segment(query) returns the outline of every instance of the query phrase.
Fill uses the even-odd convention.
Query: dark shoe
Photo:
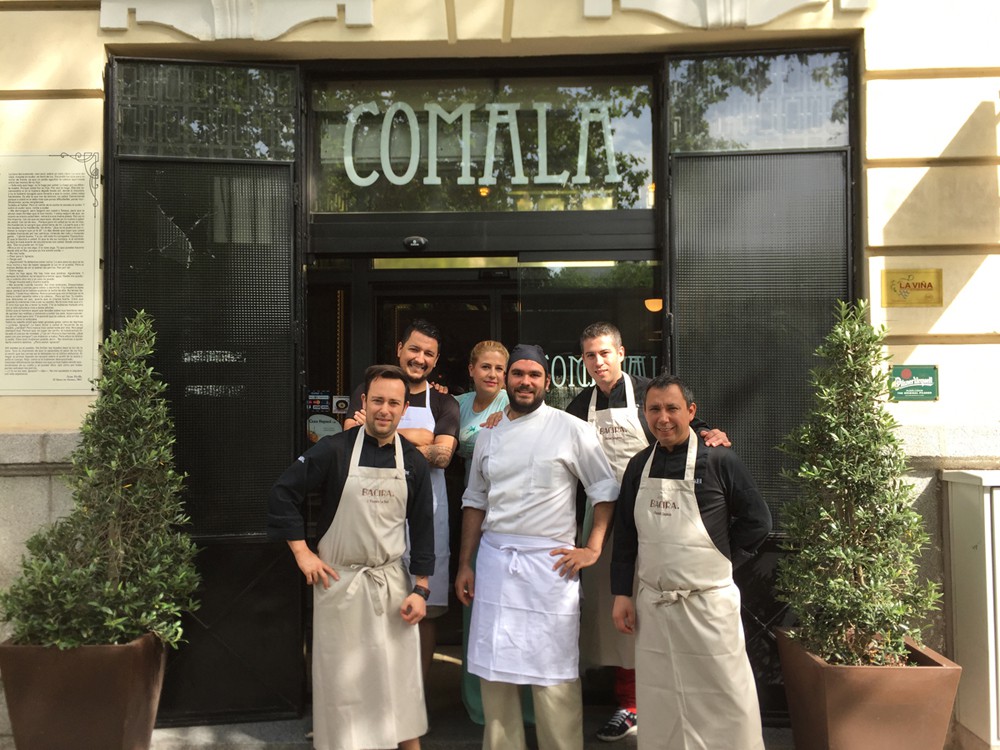
[[[608,722],[598,731],[596,736],[600,740],[607,742],[614,742],[637,733],[637,714],[631,711],[624,709],[618,709],[612,716]]]

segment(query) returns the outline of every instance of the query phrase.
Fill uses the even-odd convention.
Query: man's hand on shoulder
[[[702,430],[699,434],[703,439],[705,443],[708,447],[731,447],[731,443],[726,433],[721,430],[716,428],[711,430]]]
[[[489,415],[484,422],[480,424],[480,427],[491,429],[501,422],[504,415],[504,411],[500,410]]]

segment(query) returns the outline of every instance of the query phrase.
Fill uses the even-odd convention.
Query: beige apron
[[[699,750],[721,748],[764,750],[756,687],[746,652],[740,612],[740,594],[732,579],[732,565],[711,540],[702,520],[696,499],[694,476],[698,442],[693,432],[689,438],[684,480],[651,479],[654,450],[643,471],[634,511],[638,535],[638,594],[636,600],[636,673],[638,712],[643,718],[638,747],[662,750]]]
[[[356,750],[371,748],[395,748],[400,741],[424,735],[427,725],[420,664],[418,628],[404,622],[398,610],[413,586],[401,560],[404,548],[407,488],[400,437],[394,437],[396,468],[386,469],[358,466],[365,432],[363,428],[357,432],[341,500],[331,526],[319,542],[318,556],[336,570],[341,578],[326,590],[321,583],[314,585],[313,692],[314,747],[318,750]]]
[[[632,636],[620,633],[614,626],[611,615],[613,600],[610,590],[611,551],[613,546],[613,534],[607,538],[597,564],[582,572],[581,660],[585,666],[615,666],[634,669],[635,642]],[[637,412],[633,383],[628,374],[624,374],[626,401],[625,408],[596,409],[597,387],[593,391],[588,412],[588,422],[595,426],[602,447],[620,484],[628,463],[633,456],[649,445]],[[581,545],[586,544],[593,522],[593,507],[587,503]]]
[[[476,583],[468,646],[468,671],[490,681],[547,686],[561,684],[579,678],[579,583],[577,579],[564,578],[552,569],[554,558],[548,553],[565,545],[553,539],[486,532],[481,539],[476,566]]]
[[[433,495],[433,520],[435,544],[435,572],[430,578],[428,585],[431,591],[428,606],[447,606],[450,588],[449,567],[450,548],[449,511],[444,468],[431,467],[430,472]],[[434,432],[436,421],[430,408],[430,384],[426,393],[426,405],[422,407],[409,406],[399,423],[397,429],[419,428]],[[408,565],[408,546],[404,559]]]

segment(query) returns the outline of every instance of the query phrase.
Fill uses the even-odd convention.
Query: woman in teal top
[[[465,482],[468,483],[471,459],[478,434],[484,423],[492,414],[502,411],[510,402],[505,387],[505,374],[508,356],[508,350],[499,342],[487,340],[477,343],[470,352],[469,371],[473,385],[473,389],[456,397],[460,411],[460,423],[458,453],[465,461]],[[482,725],[484,720],[479,677],[469,674],[465,668],[471,607],[463,607],[463,664],[462,699],[471,720]],[[534,723],[533,709],[530,691],[523,691],[522,698],[525,720],[529,725]]]
[[[505,386],[505,372],[508,354],[507,350],[500,342],[485,340],[475,345],[470,354],[469,372],[473,383],[473,389],[456,397],[460,411],[460,428],[458,438],[458,453],[465,461],[465,480],[468,484],[470,460],[474,449],[476,438],[483,424],[490,415],[505,408],[509,401]]]

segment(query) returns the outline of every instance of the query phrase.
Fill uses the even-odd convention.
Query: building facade
[[[576,336],[593,319],[613,319],[626,334],[627,371],[648,376],[667,366],[695,385],[701,415],[727,430],[755,473],[778,520],[787,494],[774,446],[806,409],[811,353],[830,324],[834,299],[870,299],[873,322],[886,325],[900,396],[891,406],[909,453],[921,511],[935,540],[923,564],[928,576],[948,582],[943,470],[1000,469],[1000,404],[984,381],[1000,360],[1000,308],[994,301],[1000,246],[1000,63],[994,43],[1000,8],[993,0],[502,0],[215,1],[119,0],[0,2],[0,193],[6,253],[1,269],[4,368],[0,396],[0,586],[13,577],[27,535],[68,507],[59,477],[89,402],[98,340],[139,306],[153,312],[161,336],[157,367],[169,384],[210,603],[189,629],[193,641],[171,668],[202,687],[186,693],[169,685],[164,698],[175,721],[293,714],[302,706],[305,614],[286,552],[261,540],[267,485],[315,433],[338,429],[343,400],[373,361],[391,360],[400,330],[414,317],[430,317],[446,334],[439,377],[454,391],[463,390],[466,352],[479,339],[538,341],[552,357],[555,403],[563,403],[586,383]],[[762,564],[751,616],[763,631],[783,615],[766,588],[780,533]],[[221,699],[206,672],[265,685]],[[950,651],[948,589],[931,633],[931,645]],[[762,704],[780,712],[777,688],[761,669]],[[277,666],[254,662],[266,642]]]

